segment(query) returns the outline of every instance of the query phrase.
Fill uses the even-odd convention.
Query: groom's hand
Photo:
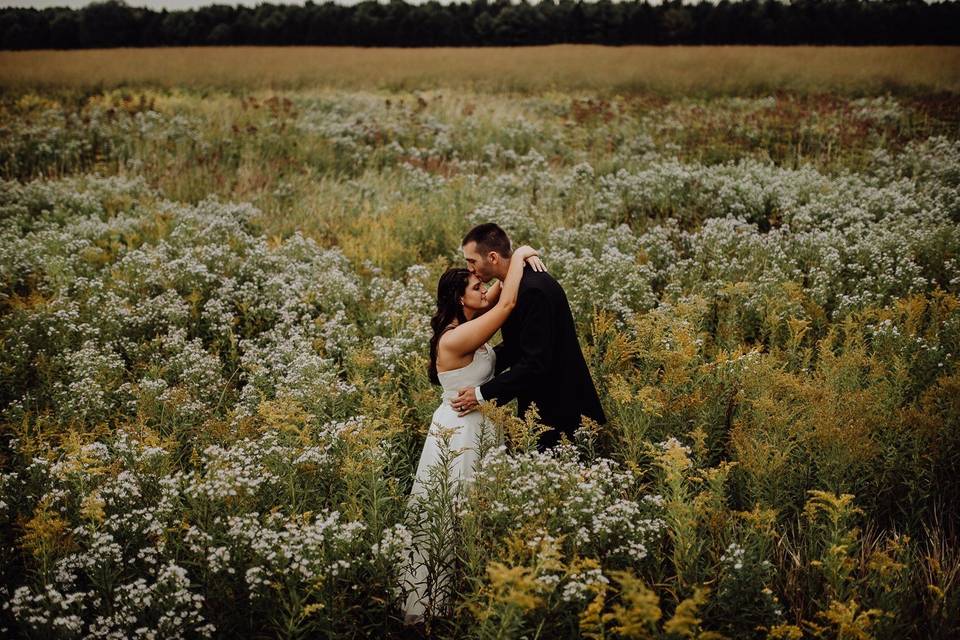
[[[476,398],[475,387],[469,387],[460,390],[458,397],[451,402],[452,408],[457,411],[459,416],[464,416],[475,410],[479,404]]]

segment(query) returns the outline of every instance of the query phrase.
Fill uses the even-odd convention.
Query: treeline
[[[442,46],[537,45],[560,43],[633,44],[829,44],[836,45],[957,44],[960,40],[960,4],[953,2],[928,4],[922,0],[793,0],[753,0],[708,2],[687,6],[676,0],[654,6],[641,1],[542,0],[536,4],[484,0],[446,5],[435,2],[415,5],[396,0],[385,3],[367,1],[351,6],[307,1],[305,6],[263,4],[254,8],[214,5],[194,10],[172,11],[129,7],[120,0],[110,0],[80,8],[0,9],[0,49],[52,49],[202,45],[285,45]]]

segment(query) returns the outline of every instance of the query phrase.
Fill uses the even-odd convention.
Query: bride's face
[[[486,294],[486,288],[476,275],[471,274],[468,281],[466,289],[463,295],[463,304],[465,309],[469,309],[474,312],[482,311],[488,309],[489,303]]]

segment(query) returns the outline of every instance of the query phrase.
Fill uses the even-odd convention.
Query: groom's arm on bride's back
[[[479,387],[484,400],[496,399],[501,406],[514,398],[519,394],[529,390],[538,377],[549,371],[552,361],[553,323],[550,314],[550,305],[544,292],[540,289],[532,288],[524,292],[522,316],[520,320],[518,335],[506,350],[505,355],[514,360],[505,366],[511,367]],[[500,351],[497,356],[500,360]]]

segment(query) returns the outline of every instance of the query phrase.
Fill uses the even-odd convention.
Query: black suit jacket
[[[501,329],[503,340],[496,348],[496,377],[479,387],[484,400],[496,400],[500,406],[517,397],[519,416],[523,416],[531,402],[535,402],[543,423],[571,436],[584,415],[603,424],[606,419],[577,338],[572,314],[565,292],[553,277],[545,272],[538,272],[526,265],[521,280],[517,304]]]

